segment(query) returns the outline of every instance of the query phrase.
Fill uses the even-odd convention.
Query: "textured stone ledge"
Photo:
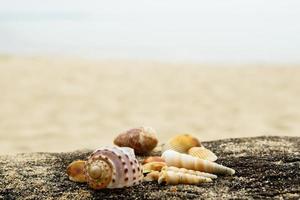
[[[172,186],[165,186],[159,185],[155,182],[150,183],[146,182],[134,187],[120,189],[95,191],[88,188],[86,184],[80,184],[69,181],[65,171],[67,165],[72,161],[78,159],[85,159],[91,151],[86,150],[64,153],[35,153],[0,156],[0,199],[112,199],[208,199],[248,198],[271,199],[281,198],[288,199],[300,199],[300,137],[256,137],[254,138],[246,138],[230,139],[214,141],[203,143],[209,148],[213,150],[219,157],[218,163],[234,168],[237,172],[235,176],[221,177],[211,183],[204,184],[199,186],[184,185]]]

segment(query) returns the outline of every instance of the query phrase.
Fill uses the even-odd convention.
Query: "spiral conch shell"
[[[163,146],[163,152],[167,150],[173,150],[178,152],[187,154],[203,159],[211,161],[213,161],[217,160],[217,156],[212,152],[208,149],[205,148],[197,138],[189,134],[181,134],[173,137]]]
[[[163,157],[167,165],[168,166],[174,166],[176,167],[189,169],[199,171],[215,174],[219,174],[232,175],[236,172],[232,169],[218,164],[217,163],[191,156],[191,155],[184,154],[171,150],[166,150],[162,155],[162,159]]]
[[[95,189],[110,188],[117,188],[128,187],[142,182],[143,176],[142,171],[142,167],[137,160],[134,154],[133,149],[125,147],[122,148],[118,147],[104,147],[96,150],[89,156],[87,161],[85,161],[84,165],[84,169],[82,173],[85,175],[85,182],[87,182],[91,188]],[[76,160],[67,167],[72,170],[76,165],[81,166]],[[78,174],[74,178],[74,174],[70,174],[68,169],[68,172],[70,180],[77,181]],[[81,178],[79,182],[84,182]],[[79,175],[82,175],[80,171],[79,170]]]
[[[136,154],[142,154],[140,155],[146,154],[152,151],[156,146],[158,142],[158,140],[156,136],[156,132],[153,128],[149,127],[141,127],[132,129],[118,135],[114,140],[114,144],[121,147],[129,147],[133,148]]]

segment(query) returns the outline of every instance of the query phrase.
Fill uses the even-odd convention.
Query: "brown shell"
[[[118,135],[114,140],[114,144],[121,147],[128,147],[133,148],[136,154],[140,154],[141,155],[146,154],[152,151],[156,146],[158,142],[155,131],[152,128],[148,127],[141,127],[139,128],[134,128],[127,131]]]
[[[81,160],[77,160],[68,165],[67,169],[67,173],[69,177],[70,180],[76,182],[86,182],[86,179],[84,171],[85,166],[86,162],[86,161]]]

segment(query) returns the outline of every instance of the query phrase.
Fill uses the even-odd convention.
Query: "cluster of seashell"
[[[145,181],[158,181],[158,183],[175,184],[198,184],[208,182],[210,182],[218,176],[214,174],[229,175],[233,175],[235,172],[235,170],[208,160],[201,159],[190,155],[177,152],[173,150],[167,150],[162,154],[162,158],[165,162],[149,162],[143,165],[143,173],[146,174]]]
[[[161,183],[170,184],[197,184],[209,182],[218,177],[214,174],[232,175],[236,172],[232,169],[216,163],[217,157],[214,153],[204,147],[197,138],[188,134],[177,135],[169,140],[163,147],[161,156],[152,156],[145,159],[142,166],[136,159],[135,154],[146,155],[150,153],[157,145],[158,141],[155,130],[150,127],[140,127],[128,130],[120,134],[115,139],[113,143],[119,147],[105,147],[97,149],[88,157],[86,161],[82,160],[78,160],[71,163],[67,168],[67,173],[71,181],[86,183],[93,189],[114,188],[121,188],[139,184],[143,181],[157,181],[160,185]]]
[[[143,165],[143,173],[146,174],[144,181],[158,181],[158,183],[175,184],[197,184],[209,182],[218,177],[214,174],[229,175],[233,175],[235,172],[235,170],[225,166],[216,163],[213,161],[217,160],[217,156],[212,152],[201,145],[200,141],[196,138],[188,134],[181,134],[183,135],[178,135],[172,138],[164,145],[163,150],[162,156],[160,158],[156,157],[150,157],[145,160],[146,164]]]

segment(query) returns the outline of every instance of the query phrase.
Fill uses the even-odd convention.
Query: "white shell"
[[[214,179],[218,178],[217,177],[216,175],[208,173],[192,170],[190,170],[183,168],[179,168],[171,166],[170,167],[166,167],[162,168],[162,170],[169,171],[180,172],[188,174],[200,176],[209,178]]]
[[[159,184],[164,183],[171,185],[184,184],[195,184],[195,185],[208,182],[212,182],[212,179],[205,177],[191,174],[187,173],[172,171],[170,171],[162,170],[159,175],[158,182]]]
[[[209,161],[194,157],[190,155],[184,154],[171,150],[166,150],[162,155],[162,157],[165,161],[168,166],[174,166],[180,168],[184,168],[194,170],[211,173],[216,174],[222,174],[233,175],[236,171],[232,169],[218,164],[214,162]]]

